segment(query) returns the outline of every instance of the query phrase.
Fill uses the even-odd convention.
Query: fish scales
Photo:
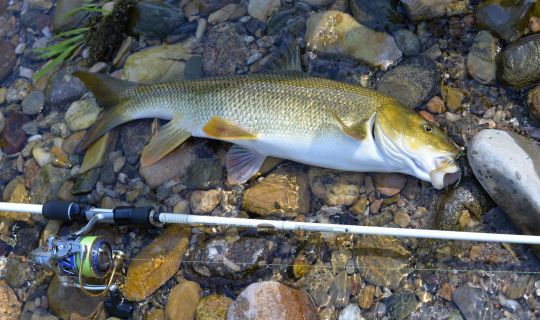
[[[358,86],[314,77],[271,74],[269,75],[253,75],[230,78],[221,78],[137,86],[127,90],[124,94],[121,109],[124,117],[129,117],[153,107],[157,110],[181,115],[183,123],[189,131],[202,128],[213,116],[220,116],[253,133],[264,135],[274,134],[300,136],[341,135],[341,130],[329,111],[329,107],[344,119],[353,122],[360,116],[369,117],[384,103],[392,99],[381,95],[375,100],[372,92]]]

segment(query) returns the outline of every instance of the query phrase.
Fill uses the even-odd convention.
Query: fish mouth
[[[432,185],[437,189],[443,189],[456,182],[461,178],[461,170],[456,164],[454,159],[442,161],[440,165],[435,169],[430,171],[429,174]]]

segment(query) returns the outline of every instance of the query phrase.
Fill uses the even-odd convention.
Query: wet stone
[[[385,196],[390,197],[400,193],[405,186],[407,180],[405,175],[396,173],[377,173],[373,175],[374,185],[377,191],[381,194]]]
[[[351,281],[345,270],[343,270],[336,275],[332,284],[328,292],[331,298],[332,304],[337,307],[342,307],[348,305],[350,296],[352,291],[352,286]]]
[[[61,168],[54,167],[52,164],[48,164],[39,170],[36,176],[32,181],[32,185],[31,189],[33,194],[32,199],[33,203],[41,204],[48,200],[56,198],[58,192],[63,183],[70,177],[69,170]]]
[[[279,10],[280,6],[280,0],[251,0],[248,4],[248,11],[249,15],[261,21],[266,22],[267,18],[273,13]]]
[[[421,49],[421,45],[419,40],[417,36],[412,32],[406,29],[399,29],[392,34],[398,47],[402,51],[405,56],[410,56],[415,55],[419,53]]]
[[[56,316],[66,319],[75,318],[88,318],[99,317],[104,312],[103,307],[103,301],[106,299],[102,297],[90,297],[82,293],[79,288],[71,287],[63,287],[56,275],[51,282],[47,290],[47,297],[49,308]]]
[[[7,154],[10,154],[18,152],[23,149],[26,139],[26,135],[22,128],[24,124],[30,121],[27,115],[17,112],[13,112],[7,116],[6,126],[5,127],[0,140],[0,145],[2,146],[2,150]]]
[[[440,17],[462,14],[467,12],[469,4],[469,0],[401,0],[401,3],[408,17],[413,20],[427,20]]]
[[[235,0],[199,0],[197,4],[198,6],[198,10],[200,11],[201,15],[205,17],[214,12],[222,8],[227,5],[233,3],[237,3],[241,1]]]
[[[283,167],[277,169],[261,181],[256,183],[245,191],[242,200],[242,208],[247,211],[254,213],[260,216],[275,216],[292,218],[300,214],[305,214],[309,212],[310,206],[310,197],[308,187],[306,174],[301,170],[293,167]]]
[[[221,198],[221,192],[218,190],[214,190],[202,191],[198,190],[193,192],[190,197],[190,201],[191,211],[195,214],[202,214],[209,213],[218,205]]]
[[[191,164],[186,170],[186,172],[183,177],[182,183],[186,185],[187,188],[192,190],[197,189],[206,189],[216,187],[222,183],[224,175],[223,169],[221,161],[217,156],[212,158],[201,158]]]
[[[508,46],[500,53],[497,71],[497,78],[504,84],[520,89],[539,80],[540,78],[540,34],[535,34],[522,38]]]
[[[341,311],[339,315],[338,320],[356,320],[361,319],[361,312],[360,308],[356,305],[352,304],[349,304]]]
[[[83,83],[76,77],[71,74],[79,69],[75,66],[68,66],[61,69],[52,76],[47,86],[45,94],[47,103],[48,105],[57,106],[63,106],[74,101],[79,99],[87,90]]]
[[[540,86],[536,86],[535,88],[531,89],[528,93],[528,100],[529,112],[532,118],[533,118],[538,121],[540,121]]]
[[[368,284],[361,289],[359,294],[358,297],[358,304],[360,308],[365,309],[369,309],[373,303],[374,299],[374,295],[376,290],[375,286],[371,285]]]
[[[180,283],[171,289],[165,309],[165,314],[168,319],[188,320],[192,320],[196,312],[197,305],[202,295],[202,290],[198,283],[191,281],[185,281]]]
[[[203,60],[204,71],[206,75],[228,75],[246,72],[245,62],[250,55],[249,51],[246,44],[236,30],[234,24],[228,23],[224,23],[214,26],[209,30],[207,40],[204,45]]]
[[[6,266],[5,273],[5,279],[8,285],[13,288],[19,288],[25,285],[33,275],[29,263],[21,261],[16,257],[8,259]]]
[[[16,236],[19,240],[12,250],[14,254],[22,256],[26,256],[33,250],[37,247],[40,233],[36,226],[26,225],[16,231]]]
[[[402,320],[406,318],[413,312],[417,309],[417,302],[415,294],[413,292],[405,291],[401,293],[395,294],[389,298],[387,302],[388,312],[397,320]]]
[[[152,1],[139,1],[136,6],[132,21],[130,21],[131,29],[130,31],[136,34],[141,35],[149,39],[159,39],[174,33],[184,22],[185,18],[181,10],[171,4]]]
[[[323,203],[329,206],[344,205],[352,205],[359,198],[361,186],[364,179],[363,173],[348,173],[327,169],[323,169],[315,167],[311,167],[308,172],[308,177],[312,192],[315,196],[323,201]]]
[[[278,36],[282,34],[282,32],[288,32],[294,36],[301,35],[305,34],[306,22],[306,18],[299,14],[293,10],[283,10],[272,15],[268,20],[266,26],[268,35],[273,36]]]
[[[452,294],[453,301],[454,301],[463,316],[465,320],[482,319],[491,319],[492,315],[492,310],[489,304],[489,298],[486,292],[478,288],[466,287],[460,287],[455,290]]]
[[[399,22],[398,5],[398,1],[392,0],[367,1],[359,0],[350,0],[349,5],[352,13],[355,19],[360,23],[370,28],[380,31],[384,31],[387,27],[391,27],[393,23]]]
[[[30,115],[34,115],[39,113],[43,107],[45,103],[45,98],[42,92],[40,91],[32,91],[22,102],[22,109],[24,113]]]
[[[140,167],[139,172],[146,182],[146,183],[152,187],[156,187],[169,180],[179,176],[184,176],[188,168],[195,163],[197,159],[196,153],[196,149],[191,143],[187,142],[151,166],[144,167]]]
[[[306,294],[301,291],[289,287],[274,281],[264,281],[249,285],[237,298],[228,310],[228,319],[244,319],[248,320],[263,319],[298,319],[311,320],[317,319],[317,316],[311,305],[310,300]]]
[[[307,21],[307,25],[305,38],[309,46],[309,50],[321,53],[334,53],[345,54],[353,57],[364,63],[374,67],[379,67],[384,70],[402,56],[402,53],[397,46],[393,37],[384,32],[380,32],[372,30],[360,24],[352,17],[348,14],[333,10],[327,11],[311,15]],[[363,46],[362,43],[370,43],[370,46]]]
[[[227,313],[230,306],[233,302],[233,300],[225,296],[221,295],[212,295],[204,297],[200,300],[197,306],[196,313],[196,320],[220,320],[227,319]]]
[[[180,266],[183,255],[188,245],[190,232],[190,228],[184,228],[178,225],[173,225],[167,227],[163,232],[148,245],[143,248],[135,257],[128,267],[123,293],[126,299],[133,301],[141,301],[148,297],[153,293],[167,281],[176,274]]]
[[[518,276],[517,279],[510,281],[503,287],[503,293],[510,299],[519,299],[523,297],[526,293],[532,289],[533,283],[533,279],[529,276]]]
[[[32,89],[32,85],[28,80],[20,78],[14,81],[8,88],[6,95],[6,103],[12,103],[19,102],[25,99]]]
[[[189,80],[199,79],[204,77],[203,60],[203,59],[202,55],[192,55],[186,62],[184,73],[185,78]]]
[[[3,281],[0,284],[0,318],[7,320],[17,320],[20,318],[22,305],[19,301],[14,291]]]
[[[101,110],[94,99],[88,99],[86,100],[76,101],[72,103],[66,112],[65,116],[65,120],[67,125],[71,131],[77,131],[89,128],[93,124],[94,124]]]
[[[100,168],[94,168],[84,173],[79,175],[76,180],[72,190],[72,194],[77,195],[81,195],[89,193],[93,191],[99,178],[100,172]]]
[[[195,272],[204,277],[220,277],[230,279],[237,279],[245,277],[258,269],[260,265],[269,260],[273,252],[276,248],[274,242],[261,238],[242,237],[231,241],[218,237],[210,240],[196,247],[189,255],[189,261],[202,261],[193,263],[192,267]]]
[[[400,101],[407,106],[413,108],[419,106],[434,96],[439,89],[439,81],[440,75],[434,62],[430,59],[424,56],[404,57],[398,65],[382,75],[376,85],[376,89],[393,97]]]
[[[150,141],[151,135],[151,121],[147,120],[137,121],[132,122],[120,127],[120,139],[127,162],[131,164],[137,164],[144,148],[146,144]]]
[[[70,30],[74,28],[87,14],[82,10],[78,13],[70,16],[65,14],[71,11],[82,6],[85,0],[56,0],[56,7],[53,19],[52,28],[53,31],[58,33],[59,32]]]
[[[8,41],[0,38],[0,82],[7,78],[11,73],[17,61],[15,53],[15,47]]]
[[[480,31],[475,37],[467,58],[467,69],[472,78],[473,78],[480,83],[485,84],[490,84],[495,80],[496,74],[496,66],[497,46],[498,42],[497,38],[493,37],[489,31]]]
[[[508,1],[502,0],[487,0],[482,2],[478,5],[476,15],[478,24],[480,28],[489,30],[499,37],[509,42],[517,40],[523,33],[527,26],[530,12],[534,5],[533,2],[522,0],[512,0]]]

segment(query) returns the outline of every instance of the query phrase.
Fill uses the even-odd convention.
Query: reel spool
[[[35,264],[55,271],[58,275],[65,278],[64,284],[69,285],[79,286],[83,291],[101,291],[103,294],[108,288],[112,282],[116,270],[123,258],[123,254],[118,251],[113,251],[111,245],[101,236],[79,236],[72,235],[64,237],[49,237],[43,246],[31,252],[30,257]],[[91,278],[101,280],[108,278],[105,285],[84,286],[83,278]]]

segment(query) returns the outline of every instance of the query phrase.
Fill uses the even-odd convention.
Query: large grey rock
[[[452,294],[452,298],[465,319],[465,320],[482,319],[491,319],[492,310],[489,306],[489,297],[486,292],[479,288],[465,287],[460,287],[455,290]]]
[[[497,75],[499,80],[505,84],[519,89],[536,82],[540,79],[540,34],[535,34],[522,38],[508,46],[500,53],[498,62]]]
[[[475,175],[479,181],[500,208],[504,210],[516,227],[526,234],[540,235],[540,198],[538,194],[540,187],[540,147],[524,137],[514,133],[497,130],[489,129],[480,132],[475,136],[470,144],[468,152],[468,159]]]

